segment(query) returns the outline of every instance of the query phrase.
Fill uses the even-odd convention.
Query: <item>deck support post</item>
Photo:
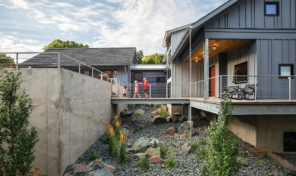
[[[289,101],[291,101],[291,76],[287,79],[289,79]]]
[[[60,68],[60,65],[61,61],[60,63],[61,59],[61,55],[62,54],[58,53],[58,68]]]
[[[103,75],[101,71],[101,80],[103,80]]]
[[[81,72],[81,64],[79,62],[79,75]]]
[[[182,103],[182,117],[184,117],[184,103]]]
[[[92,79],[93,77],[93,73],[94,73],[92,68]]]
[[[207,97],[208,91],[208,83],[207,79],[209,78],[209,40],[207,37],[204,41],[204,100],[208,100],[208,95]]]
[[[188,121],[191,122],[191,107],[189,103],[188,108]]]

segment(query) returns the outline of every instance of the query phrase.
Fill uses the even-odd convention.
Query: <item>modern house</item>
[[[247,142],[257,147],[266,147],[278,152],[296,152],[296,78],[294,80],[296,60],[296,0],[229,0],[213,11],[193,23],[170,30],[166,32],[162,46],[167,49],[165,56],[167,75],[167,83],[170,88],[170,94],[171,98],[186,97],[190,98],[190,104],[188,111],[193,113],[200,113],[212,120],[219,118],[217,104],[219,104],[225,93],[232,99],[233,111],[233,119],[228,129]],[[171,111],[174,111],[174,106],[170,106]]]

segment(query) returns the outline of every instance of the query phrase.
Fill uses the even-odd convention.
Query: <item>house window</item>
[[[165,83],[165,77],[157,77],[156,79],[156,83],[159,84]]]
[[[142,73],[136,73],[134,74],[135,80],[140,81],[142,81]]]
[[[278,2],[265,2],[265,15],[268,16],[274,16],[279,15],[279,6],[278,8],[279,4]]]
[[[248,76],[247,69],[247,62],[242,63],[237,65],[235,65],[235,70],[233,82],[234,83],[236,84],[247,83],[247,74]]]
[[[296,150],[296,132],[284,132],[284,152],[295,152]]]
[[[279,74],[280,78],[286,78],[290,76],[294,75],[294,64],[279,64]]]

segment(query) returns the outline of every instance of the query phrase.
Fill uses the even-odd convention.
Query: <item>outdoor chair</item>
[[[224,89],[224,94],[227,93],[227,97],[230,98],[232,98],[234,94],[234,92],[237,92],[239,87],[237,86],[229,86],[228,89]]]
[[[247,85],[243,88],[245,89],[239,88],[238,88],[236,92],[233,92],[233,94],[237,94],[238,95],[238,99],[247,99],[247,96],[245,95],[254,95],[255,97],[255,85],[253,84],[249,84],[251,85]]]

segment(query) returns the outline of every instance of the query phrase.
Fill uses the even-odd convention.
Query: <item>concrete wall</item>
[[[40,69],[35,68],[33,69],[22,69],[23,75],[22,77],[23,81],[21,88],[26,90],[33,102],[34,110],[30,118],[30,126],[35,126],[39,133],[40,140],[36,145],[36,150],[35,154],[36,158],[32,165],[40,168],[40,174],[53,175],[60,175],[64,170],[67,165],[75,162],[82,153],[106,131],[107,125],[113,117],[118,114],[127,105],[111,105],[111,83],[110,83],[66,70],[53,68],[49,69],[42,68]]]

